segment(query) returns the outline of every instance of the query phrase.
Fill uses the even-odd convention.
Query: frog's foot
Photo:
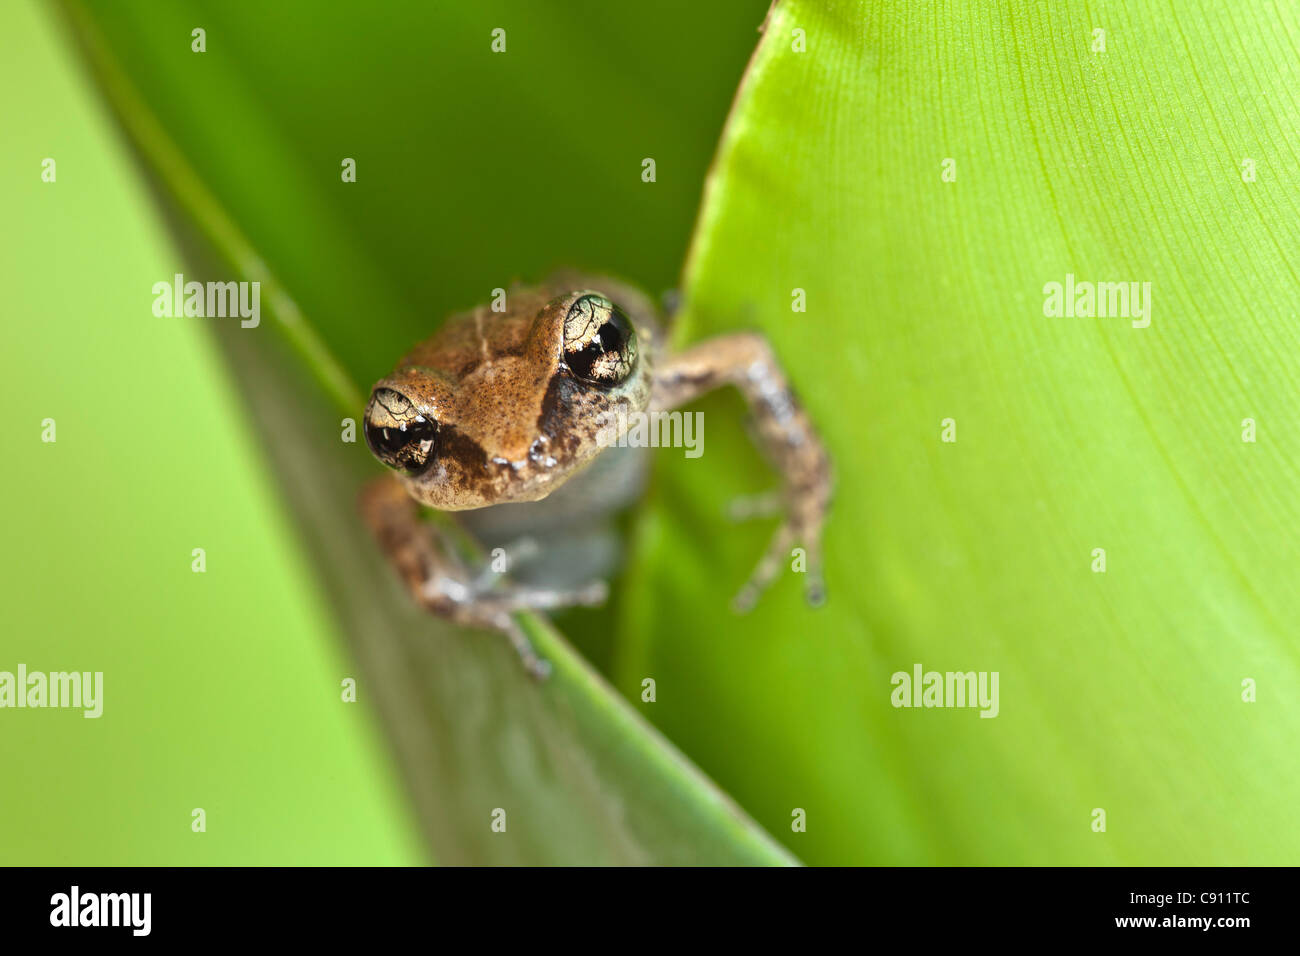
[[[754,607],[761,594],[780,574],[784,563],[788,560],[794,565],[803,564],[805,599],[810,606],[818,607],[824,604],[826,599],[824,581],[822,577],[820,551],[815,538],[804,536],[796,523],[786,520],[775,532],[765,553],[748,580],[732,601],[732,608],[737,613],[746,613]],[[799,541],[808,542],[801,557],[795,554],[793,547]]]
[[[513,615],[518,612],[603,603],[608,593],[604,583],[598,581],[574,590],[523,587],[474,575],[460,561],[444,530],[421,520],[418,507],[396,480],[388,476],[367,485],[360,498],[361,510],[386,556],[414,598],[430,613],[461,625],[499,631],[507,636],[529,673],[540,680],[549,675],[550,667],[536,653]]]
[[[516,651],[529,675],[537,681],[545,681],[551,676],[552,668],[550,662],[538,656],[522,628],[511,614],[503,614],[496,628],[502,631]]]
[[[491,583],[484,587],[445,577],[439,577],[425,581],[419,596],[422,604],[433,612],[469,626],[499,631],[507,637],[531,676],[542,681],[550,675],[551,665],[537,654],[514,615],[521,612],[540,611],[579,605],[592,606],[605,603],[609,590],[603,581],[594,581],[581,588],[570,590],[525,587],[504,582],[494,588]]]
[[[574,606],[597,606],[604,603],[609,595],[605,582],[597,580],[575,589],[568,590],[520,586],[507,583],[490,590],[471,589],[468,600],[476,609],[494,618],[497,613],[510,613],[528,611],[541,611]],[[437,582],[429,582],[430,586],[436,586]]]
[[[786,521],[776,531],[762,559],[745,585],[732,601],[732,608],[738,613],[745,613],[752,609],[763,591],[780,575],[782,563],[788,558],[794,563],[795,557],[791,549],[795,543],[815,536],[808,533],[810,529],[799,527],[796,522]],[[783,515],[788,510],[781,490],[772,490],[760,494],[735,498],[728,504],[727,515],[730,520],[737,522]],[[815,552],[810,556],[805,548],[803,571],[809,574],[805,589],[807,602],[812,606],[819,606],[825,602],[824,584],[820,572],[820,555]]]

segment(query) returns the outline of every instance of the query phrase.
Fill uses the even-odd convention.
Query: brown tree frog
[[[364,417],[364,433],[372,453],[395,473],[368,486],[362,497],[363,513],[387,556],[417,601],[432,613],[465,625],[502,631],[509,637],[531,672],[542,677],[547,671],[514,618],[515,612],[603,602],[606,588],[598,577],[617,559],[608,519],[641,492],[648,450],[610,446],[610,430],[621,414],[672,410],[723,384],[738,387],[752,411],[757,439],[783,480],[781,493],[773,499],[785,518],[734,605],[747,611],[799,544],[807,556],[806,597],[812,605],[822,604],[821,536],[833,480],[828,455],[763,336],[746,331],[723,335],[672,354],[664,349],[654,304],[638,290],[609,279],[562,274],[539,286],[510,289],[503,312],[482,307],[453,317],[374,386]],[[509,557],[509,579],[469,565],[437,526],[420,520],[418,504],[457,514],[461,524],[486,547]]]

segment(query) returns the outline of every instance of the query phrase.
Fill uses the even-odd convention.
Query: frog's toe
[[[815,608],[822,607],[826,602],[826,591],[824,582],[820,576],[811,576],[805,585],[805,599],[808,605]]]
[[[731,607],[735,614],[746,614],[756,605],[760,590],[750,585],[746,585],[732,598]]]
[[[605,581],[596,579],[574,592],[575,603],[588,606],[598,606],[604,604],[608,597],[608,586]]]
[[[524,631],[508,612],[497,612],[491,619],[480,622],[485,626],[493,628],[503,633],[512,645],[529,676],[539,682],[547,680],[553,670],[550,662],[538,655]]]
[[[770,517],[781,514],[784,509],[784,501],[782,493],[776,489],[762,493],[734,498],[727,504],[726,515],[730,521],[739,522]]]
[[[679,289],[669,289],[662,292],[660,298],[660,303],[664,316],[670,320],[677,315],[681,308],[683,298]]]
[[[794,529],[787,523],[783,523],[776,531],[766,551],[747,582],[733,600],[732,607],[738,613],[744,613],[752,608],[761,594],[780,573],[786,556],[794,537]]]

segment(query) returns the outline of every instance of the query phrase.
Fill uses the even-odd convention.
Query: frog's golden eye
[[[393,389],[377,388],[372,395],[365,414],[364,434],[369,448],[380,461],[392,468],[416,475],[425,469],[432,460],[438,429],[437,422],[422,415],[409,399]]]
[[[599,294],[585,294],[575,301],[567,313],[564,329],[564,362],[577,378],[592,384],[609,387],[619,385],[628,379],[635,367],[638,353],[635,328],[626,314],[618,306]]]

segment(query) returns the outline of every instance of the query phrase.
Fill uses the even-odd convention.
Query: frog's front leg
[[[784,519],[759,564],[733,602],[737,610],[744,611],[753,606],[762,590],[776,577],[795,544],[804,547],[807,557],[806,598],[814,607],[825,601],[821,556],[821,534],[832,491],[832,470],[829,457],[807,414],[797,400],[766,339],[757,333],[734,333],[709,340],[658,363],[651,401],[651,410],[671,410],[711,390],[729,384],[738,388],[751,408],[759,441],[783,479]]]
[[[516,586],[470,570],[457,556],[445,530],[420,519],[419,507],[396,478],[385,476],[367,484],[360,497],[360,509],[378,544],[416,601],[429,612],[461,625],[499,631],[507,636],[531,675],[543,680],[549,673],[549,664],[538,656],[513,616],[516,612],[603,603],[607,594],[601,581],[574,591]]]

